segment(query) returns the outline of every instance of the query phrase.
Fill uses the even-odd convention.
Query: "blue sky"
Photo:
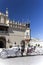
[[[28,21],[30,21],[31,29],[31,36],[35,38],[38,38],[43,39],[43,0],[0,0],[0,12],[1,10],[4,14],[7,7],[9,11],[9,17],[10,19],[18,21],[18,20],[22,22],[23,20],[23,22]]]

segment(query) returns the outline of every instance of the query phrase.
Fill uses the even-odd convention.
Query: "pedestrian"
[[[25,41],[23,39],[21,42],[21,53],[22,57],[25,49]]]

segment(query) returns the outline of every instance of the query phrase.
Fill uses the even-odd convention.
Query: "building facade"
[[[0,12],[0,48],[7,48],[14,45],[15,41],[17,44],[17,45],[21,43],[22,40],[26,41],[25,42],[26,45],[30,40],[31,39],[30,28],[30,23],[27,24],[26,22],[26,24],[13,21],[9,20],[8,15],[8,9],[6,9],[6,14],[4,14]]]

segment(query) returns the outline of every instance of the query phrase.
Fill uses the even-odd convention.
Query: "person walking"
[[[21,53],[22,57],[25,49],[25,41],[23,39],[21,42]]]

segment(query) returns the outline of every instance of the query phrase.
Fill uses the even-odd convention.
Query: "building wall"
[[[16,41],[17,45],[21,43],[20,42],[24,39],[24,32],[20,31],[15,31],[14,29],[13,33],[9,33],[9,37],[10,43],[11,45],[15,43]]]
[[[25,37],[26,36],[25,33],[27,28],[28,28],[28,31],[27,32],[28,32],[27,38],[30,39],[30,25],[29,24],[23,24],[23,23],[13,22],[13,21],[11,21],[9,22],[9,18],[8,18],[8,10],[6,10],[6,14],[0,13],[0,28],[1,28],[1,25],[2,25],[2,27],[4,27],[9,30],[6,32],[6,30],[3,31],[2,32],[0,32],[0,36],[5,37],[6,38],[6,47],[9,47],[10,45],[14,45],[15,41],[17,43],[17,46],[18,44],[20,45],[20,43],[22,40],[25,40],[26,37]],[[1,24],[1,23],[3,23]],[[6,25],[6,24],[8,24]],[[7,27],[8,26],[8,28]],[[3,24],[3,25],[2,24]],[[0,31],[1,31],[1,30]],[[9,40],[9,41],[8,41]]]

